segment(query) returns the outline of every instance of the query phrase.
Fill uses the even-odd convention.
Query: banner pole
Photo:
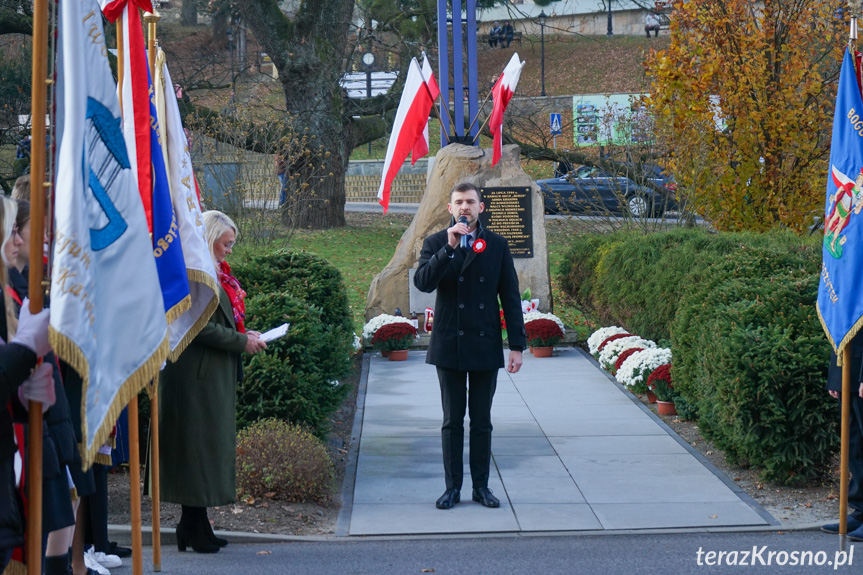
[[[150,395],[150,458],[149,462],[150,478],[150,492],[152,511],[152,523],[153,568],[154,572],[161,572],[160,501],[159,438],[158,380],[153,380],[152,385],[152,391]],[[143,18],[148,28],[148,61],[151,78],[155,87],[156,36],[157,24],[161,17],[158,13],[145,13]]]
[[[484,109],[484,105],[488,102],[489,98],[491,98],[493,91],[489,91],[488,95],[483,102],[479,107],[477,111],[477,115],[473,119],[467,132],[469,133],[473,127],[480,113]]]
[[[30,312],[35,314],[43,309],[43,291],[42,234],[44,222],[44,197],[46,154],[46,117],[48,13],[47,0],[34,0],[33,19],[31,94],[31,236],[28,295]],[[28,431],[27,464],[28,502],[26,552],[27,571],[29,575],[40,575],[42,571],[42,515],[43,503],[42,483],[43,451],[42,440],[43,418],[41,402],[30,401],[28,407]]]
[[[137,395],[133,395],[128,405],[129,449],[131,525],[133,575],[143,575],[142,546],[141,519],[140,470],[140,460],[138,414],[138,404]],[[118,75],[118,94],[122,113],[122,101],[123,93],[122,89],[124,74],[124,52],[123,15],[116,20]],[[128,10],[138,10],[134,5],[129,5]]]

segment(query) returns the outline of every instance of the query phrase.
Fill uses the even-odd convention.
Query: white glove
[[[34,370],[33,374],[18,388],[18,396],[20,401],[25,408],[29,408],[29,401],[37,401],[42,403],[42,411],[43,413],[56,402],[52,363],[44,362]]]
[[[44,309],[37,314],[32,315],[29,310],[29,299],[25,298],[21,307],[17,332],[11,343],[17,343],[25,346],[35,352],[38,357],[42,357],[51,351],[48,335],[49,317],[49,309]]]

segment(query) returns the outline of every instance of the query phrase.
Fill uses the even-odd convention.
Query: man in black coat
[[[436,503],[439,509],[448,509],[459,502],[463,478],[464,418],[466,406],[470,415],[470,468],[473,487],[472,499],[487,507],[499,507],[500,503],[488,488],[491,448],[491,408],[499,368],[504,367],[512,374],[520,370],[526,339],[517,276],[506,238],[480,227],[478,217],[484,209],[479,190],[472,184],[460,183],[452,190],[448,210],[453,218],[451,226],[426,238],[414,279],[415,287],[427,293],[437,289],[434,325],[426,362],[436,366],[440,384],[443,410],[442,443],[446,490]],[[498,299],[501,303],[507,327],[510,352],[505,366],[504,361]]]
[[[848,492],[848,504],[855,511],[847,516],[847,535],[850,540],[863,542],[863,332],[859,332],[850,342],[852,359],[850,368],[851,376],[851,397],[849,398],[851,403],[849,432],[849,459],[848,466],[851,475]],[[836,355],[832,352],[826,387],[831,396],[837,399],[841,399],[842,379],[842,368],[836,365]],[[822,531],[830,533],[839,533],[839,523],[822,525]],[[839,406],[841,418],[841,400]]]

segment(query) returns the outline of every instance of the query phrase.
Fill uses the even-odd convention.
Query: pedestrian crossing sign
[[[559,135],[562,133],[561,126],[561,113],[550,113],[550,126],[552,135]]]

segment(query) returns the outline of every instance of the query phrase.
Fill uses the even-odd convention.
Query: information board
[[[501,235],[508,240],[510,250],[513,258],[528,258],[533,257],[532,202],[532,187],[489,187],[480,189],[485,207],[485,211],[479,215],[483,227]]]

